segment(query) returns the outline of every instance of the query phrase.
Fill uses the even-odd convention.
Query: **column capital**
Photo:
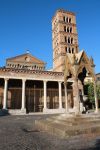
[[[22,81],[25,82],[26,82],[26,79],[23,78]]]
[[[63,85],[66,86],[67,84],[67,82],[63,82]]]
[[[47,80],[43,80],[43,82],[47,83],[49,81]]]
[[[8,78],[4,78],[4,80],[8,81],[10,79]]]
[[[58,81],[58,83],[62,83],[62,81]]]

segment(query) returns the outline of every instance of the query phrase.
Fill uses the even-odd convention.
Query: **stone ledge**
[[[65,113],[65,109],[64,108],[60,109],[59,108],[57,109],[50,109],[46,108],[48,109],[43,109],[43,113],[50,114]]]
[[[10,109],[9,112],[10,115],[22,115],[26,114],[26,109]]]

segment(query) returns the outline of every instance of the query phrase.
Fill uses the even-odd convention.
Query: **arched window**
[[[67,42],[67,37],[65,35],[65,42]]]
[[[74,53],[74,48],[72,48],[72,53]]]
[[[69,26],[67,29],[67,32],[69,32]]]
[[[36,70],[36,65],[34,67]]]
[[[69,53],[71,53],[71,50],[69,46]]]
[[[71,23],[71,18],[69,18],[69,23]]]
[[[72,33],[72,26],[70,29],[70,33]]]
[[[64,15],[63,19],[64,23],[66,21],[66,17]]]
[[[67,16],[66,21],[68,24],[68,18]]]
[[[65,47],[65,52],[68,53],[68,49],[69,48]]]
[[[73,44],[73,38],[71,38],[71,44]]]
[[[68,36],[68,44],[70,44],[70,38]]]
[[[19,69],[20,65],[20,64],[17,65]]]
[[[64,26],[64,30],[66,33],[66,26]]]

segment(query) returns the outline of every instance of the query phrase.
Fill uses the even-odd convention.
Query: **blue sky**
[[[57,9],[63,9],[74,12],[76,13],[77,21],[77,26],[79,42],[79,46],[80,50],[84,49],[89,57],[93,56],[96,66],[96,72],[100,72],[100,18],[100,0],[0,0],[0,66],[5,65],[5,59],[11,57],[25,53],[28,48],[32,54],[40,59],[45,61],[46,63],[47,61],[47,68],[52,68],[52,37],[51,28],[52,30],[51,21],[52,17],[55,13]]]

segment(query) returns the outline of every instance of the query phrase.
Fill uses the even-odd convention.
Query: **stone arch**
[[[85,65],[80,65],[80,66],[77,72],[77,78],[78,76],[84,69],[84,68],[88,71],[89,71],[90,74],[93,79],[95,78],[95,76],[93,72],[89,67],[90,66],[83,64]]]
[[[86,76],[87,71],[85,67],[81,68],[81,70],[79,74],[78,73],[78,78],[83,84],[84,80],[84,79]]]

